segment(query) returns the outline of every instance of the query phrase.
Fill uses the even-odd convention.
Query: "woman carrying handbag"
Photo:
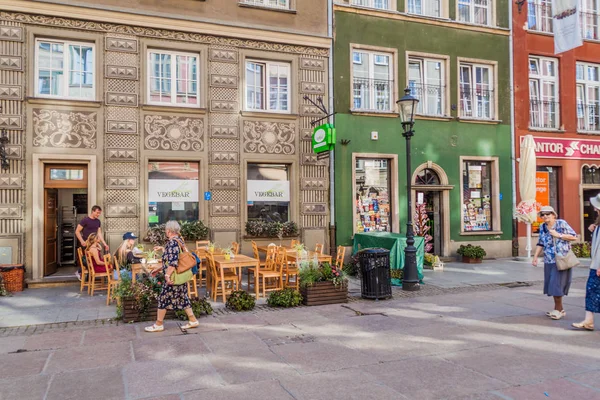
[[[570,267],[561,271],[557,265],[557,258],[563,258],[567,255],[572,254],[570,242],[577,239],[575,231],[570,227],[566,221],[557,218],[557,212],[550,206],[543,206],[540,210],[539,215],[544,222],[540,227],[539,234],[539,239],[532,262],[532,266],[537,266],[539,253],[544,252],[544,294],[554,297],[554,309],[545,314],[552,319],[558,320],[566,316],[562,302],[562,297],[567,295],[571,284],[572,276],[572,271]]]
[[[165,226],[165,230],[168,241],[164,249],[162,259],[162,267],[159,267],[156,271],[162,268],[165,275],[165,283],[158,298],[158,306],[157,319],[156,323],[149,327],[144,328],[146,332],[160,332],[164,331],[164,327],[163,322],[167,309],[179,310],[183,309],[188,316],[189,322],[180,328],[185,329],[195,328],[200,325],[193,313],[188,295],[186,281],[185,279],[180,280],[184,274],[188,274],[191,279],[192,274],[190,269],[181,274],[177,272],[185,247],[183,240],[180,236],[180,224],[176,221],[168,221]]]

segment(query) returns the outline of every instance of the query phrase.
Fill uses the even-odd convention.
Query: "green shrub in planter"
[[[189,241],[204,240],[208,239],[209,231],[208,227],[200,220],[195,220],[193,221],[179,221],[181,228],[181,235],[185,240]]]
[[[295,307],[301,304],[302,300],[302,295],[297,290],[290,288],[285,289],[276,291],[270,293],[267,299],[267,304],[272,307],[285,307],[283,308]]]
[[[241,290],[232,292],[227,300],[226,304],[226,308],[237,311],[247,311],[252,310],[255,306],[255,298],[246,292]]]
[[[253,237],[284,237],[297,236],[299,231],[296,223],[292,221],[282,223],[280,222],[268,222],[261,220],[255,220],[251,221],[248,221],[245,226],[246,235]]]
[[[393,279],[398,279],[402,280],[404,271],[401,269],[391,269],[390,272],[390,277]]]
[[[210,303],[204,298],[201,299],[197,298],[190,299],[193,313],[198,319],[202,314],[210,315],[213,313],[213,309]],[[187,320],[188,318],[186,312],[183,310],[177,310],[175,314],[178,319],[183,320]]]
[[[482,259],[486,254],[485,250],[480,246],[474,246],[470,244],[466,245],[461,245],[457,251],[458,254],[464,257],[474,259]]]
[[[580,243],[572,243],[571,245],[573,253],[579,258],[590,258],[591,256],[591,243],[589,242],[582,242]]]

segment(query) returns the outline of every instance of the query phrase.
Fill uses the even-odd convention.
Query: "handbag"
[[[571,249],[564,255],[559,255],[555,249],[555,256],[557,268],[560,271],[564,271],[580,265],[580,262]],[[556,250],[556,242],[555,238],[553,239],[555,248]]]
[[[188,251],[186,246],[181,244],[178,240],[178,244],[180,251],[178,258],[178,262],[176,270],[178,274],[180,274],[192,269],[193,267],[197,265],[196,258],[192,253]]]
[[[190,268],[186,271],[181,273],[175,271],[171,274],[170,278],[173,283],[173,285],[180,285],[184,284],[193,279],[193,274]]]

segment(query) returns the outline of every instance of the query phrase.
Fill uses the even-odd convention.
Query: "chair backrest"
[[[294,239],[291,241],[291,247],[293,247],[297,245],[298,245],[298,240]]]
[[[274,269],[274,264],[276,260],[277,251],[277,247],[275,246],[269,246],[267,250],[267,253],[265,261],[265,268],[268,269]]]
[[[253,255],[255,259],[259,259],[260,257],[257,244],[255,241],[251,241],[253,251]]]
[[[337,252],[335,264],[338,269],[342,269],[345,255],[345,250],[346,250],[344,246],[340,245],[337,249]]]
[[[116,257],[113,257],[114,270],[116,271],[117,280],[119,280],[121,279],[120,270],[120,266]],[[111,278],[112,280],[112,275]]]
[[[82,271],[87,272],[87,268],[85,264],[84,266],[83,259],[84,255],[83,254],[83,248],[79,247],[77,249],[77,254],[79,262],[80,266],[81,264]],[[87,263],[87,258],[86,261]]]
[[[210,242],[211,241],[205,240],[198,240],[200,241],[196,241],[196,248],[197,250],[201,248],[207,248]]]
[[[216,271],[216,267],[213,254],[209,252],[206,253],[206,258],[208,262],[208,270],[211,275],[216,279],[220,278],[219,277]]]
[[[93,275],[95,274],[95,270],[93,266],[94,265],[92,260],[93,258],[93,257],[89,251],[85,251],[85,255],[87,262],[88,269],[89,273]]]
[[[239,253],[240,247],[239,243],[234,241],[233,243],[232,241],[232,251],[234,255],[238,255]]]
[[[110,254],[106,254],[103,256],[103,260],[105,264],[106,271],[108,274],[108,276],[109,282],[112,278],[111,274],[112,276],[113,266],[111,256]]]
[[[322,254],[323,252],[323,244],[321,244],[317,243],[315,249],[315,253]]]
[[[273,269],[281,274],[283,271],[287,266],[287,249],[283,247],[278,247],[277,249],[276,256]]]

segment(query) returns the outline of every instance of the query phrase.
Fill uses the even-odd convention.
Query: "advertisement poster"
[[[469,165],[468,170],[469,188],[481,188],[482,176],[482,168],[481,166]]]
[[[199,199],[198,180],[183,180],[161,179],[150,179],[148,182],[148,186],[149,202],[198,202]]]
[[[536,201],[543,205],[549,205],[549,172],[536,172]],[[532,224],[532,232],[536,233],[539,232],[539,227],[543,221],[538,217],[537,221]]]
[[[553,0],[552,5],[555,55],[583,45],[580,27],[580,18],[578,10],[579,6],[579,0]]]
[[[290,181],[268,180],[247,180],[247,201],[276,202],[290,202]]]

